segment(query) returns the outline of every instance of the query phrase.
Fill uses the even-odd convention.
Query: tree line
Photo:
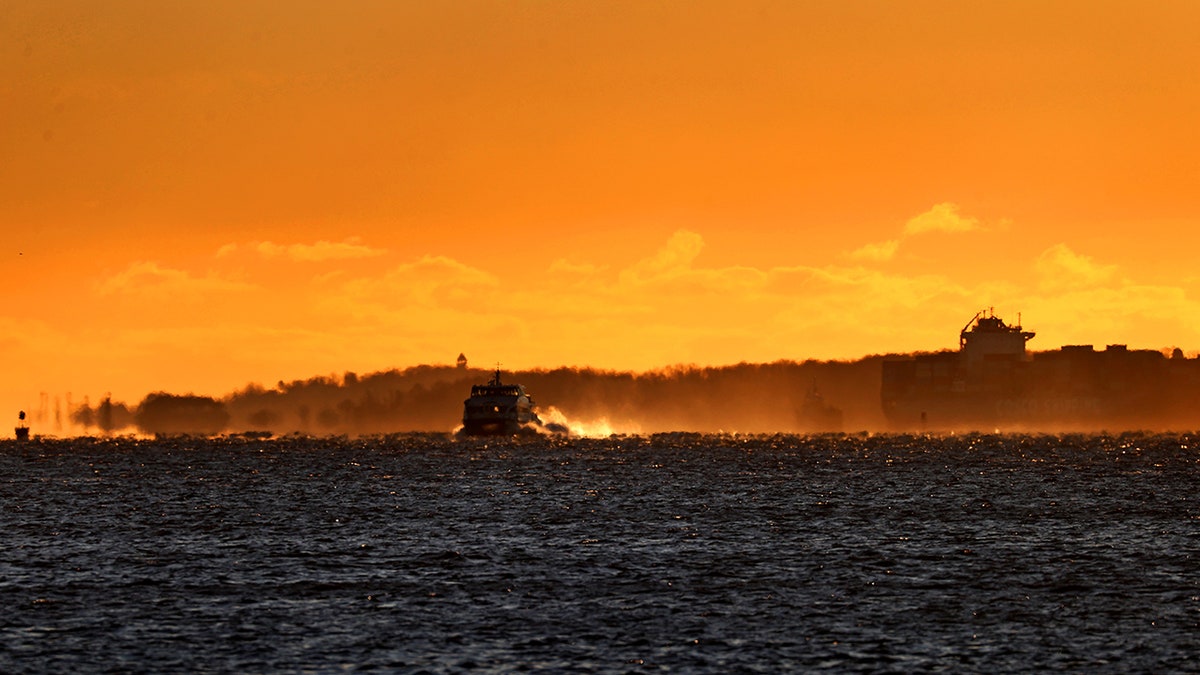
[[[674,431],[768,433],[843,430],[817,427],[801,413],[806,399],[816,387],[827,402],[841,410],[844,430],[879,428],[884,422],[879,406],[880,356],[853,361],[790,361],[710,367],[680,366],[642,373],[581,368],[562,368],[501,373],[504,382],[524,385],[544,418],[553,411],[569,422],[591,424],[602,420],[612,428],[647,433]],[[103,399],[96,407],[85,403],[71,413],[75,424],[104,433],[185,434],[214,435],[224,433],[259,432],[275,434],[354,435],[402,432],[450,432],[460,424],[463,402],[473,385],[488,381],[492,371],[444,366],[425,365],[359,375],[353,372],[278,383],[271,388],[254,383],[221,398],[155,391],[135,405]]]

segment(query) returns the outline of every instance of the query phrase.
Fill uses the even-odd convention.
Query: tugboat
[[[16,439],[19,441],[29,441],[29,428],[27,424],[25,424],[26,414],[23,410],[19,411],[18,424],[15,428]]]
[[[843,414],[842,410],[831,404],[818,389],[814,380],[802,403],[796,412],[796,419],[801,431],[807,433],[834,433],[842,431],[843,421]]]
[[[501,370],[497,367],[491,380],[486,384],[472,386],[470,397],[464,401],[463,423],[462,434],[474,436],[499,435],[511,435],[523,433],[536,433],[543,423],[534,410],[534,402],[522,385],[501,383]]]

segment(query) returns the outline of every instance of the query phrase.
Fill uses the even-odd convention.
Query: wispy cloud
[[[489,273],[444,256],[425,256],[415,262],[395,266],[380,277],[355,279],[343,283],[339,292],[358,302],[366,302],[381,307],[404,309],[412,305],[437,306],[446,307],[462,302],[478,301],[480,294],[499,285],[499,280]]]
[[[584,278],[590,277],[602,272],[605,268],[597,265],[584,263],[577,263],[564,259],[556,259],[549,267],[547,271],[552,274],[583,279]]]
[[[873,243],[869,243],[850,253],[849,258],[857,260],[880,262],[890,260],[895,256],[900,244],[899,240],[890,240],[885,242]]]
[[[960,233],[983,229],[978,219],[961,215],[959,211],[959,206],[948,201],[934,205],[931,209],[908,220],[903,228],[903,235],[910,236],[933,232],[952,233]]]
[[[243,282],[214,275],[196,276],[187,271],[164,267],[153,261],[142,261],[133,263],[125,269],[98,282],[95,290],[102,296],[108,296],[126,294],[138,294],[179,298],[190,297],[216,292],[231,292],[247,290],[254,287]]]
[[[354,237],[338,242],[321,240],[311,244],[298,243],[285,245],[269,241],[255,242],[244,244],[228,244],[220,248],[217,253],[217,257],[225,257],[242,250],[248,250],[267,258],[284,258],[297,262],[320,262],[334,260],[355,259],[373,257],[384,255],[387,251],[383,249],[373,248],[362,243],[360,238]]]
[[[672,234],[668,242],[653,255],[641,260],[622,273],[622,277],[630,280],[669,277],[676,276],[688,272],[693,262],[703,249],[704,245],[703,238],[698,234],[685,230],[679,230]]]
[[[721,268],[708,268],[696,266],[695,262],[704,247],[702,235],[686,230],[679,230],[672,234],[666,243],[653,254],[638,261],[618,274],[619,287],[625,291],[666,293],[676,297],[686,296],[689,292],[698,292],[708,295],[718,292],[743,292],[763,287],[766,283],[765,275],[759,270],[750,267],[736,266]]]
[[[1077,253],[1061,243],[1044,250],[1035,263],[1035,269],[1039,276],[1041,286],[1047,289],[1056,290],[1073,289],[1083,287],[1092,287],[1109,283],[1115,279],[1118,269],[1116,265],[1098,263],[1091,257]]]
[[[901,230],[900,238],[879,242],[868,243],[846,254],[849,259],[867,262],[885,262],[895,258],[903,242],[912,237],[933,233],[956,234],[986,229],[979,219],[961,214],[959,205],[949,202],[934,204],[930,210],[910,218]]]

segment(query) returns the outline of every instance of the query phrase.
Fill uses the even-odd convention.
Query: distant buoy
[[[18,416],[20,423],[15,428],[16,437],[18,441],[27,441],[29,438],[29,427],[23,422],[26,418],[26,414],[23,410],[19,412]]]

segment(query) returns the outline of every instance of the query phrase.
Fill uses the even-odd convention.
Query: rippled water
[[[1200,436],[759,437],[665,435],[600,439],[465,442],[434,435],[354,440],[74,440],[0,444],[0,672],[276,672],[362,670],[442,673],[547,669],[573,672],[1002,671],[1152,672],[1200,670]]]

